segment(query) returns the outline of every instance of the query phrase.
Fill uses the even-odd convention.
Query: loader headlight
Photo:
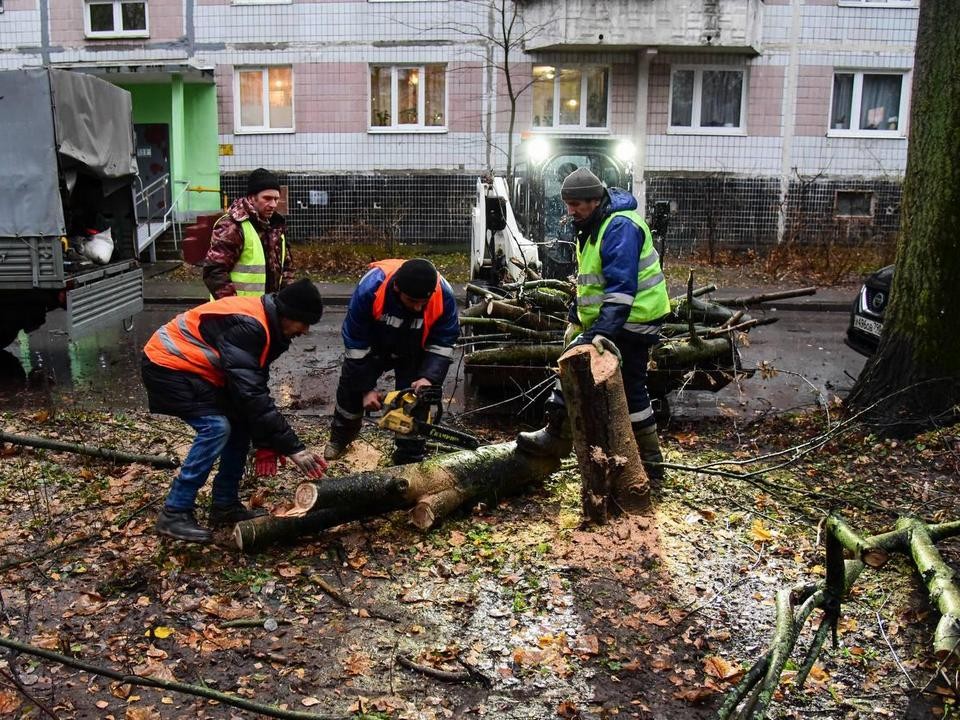
[[[615,148],[615,155],[618,160],[622,162],[631,162],[635,159],[636,147],[632,141],[621,141]]]
[[[527,157],[532,164],[540,164],[547,160],[550,153],[550,144],[546,139],[539,137],[535,137],[529,141],[527,148]]]

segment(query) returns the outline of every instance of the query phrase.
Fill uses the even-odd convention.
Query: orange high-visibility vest
[[[219,388],[226,384],[226,376],[221,367],[219,351],[204,340],[199,328],[203,316],[240,314],[252,317],[262,324],[268,338],[259,361],[261,368],[266,365],[271,339],[266,310],[260,297],[232,296],[202,304],[177,316],[156,331],[145,346],[144,351],[148,358],[157,365],[177,371],[188,372],[198,375]]]
[[[393,275],[406,260],[398,259],[386,259],[370,263],[369,268],[380,268],[385,274],[384,281],[376,291],[372,310],[374,320],[379,321],[383,314],[387,289],[390,287]],[[430,330],[437,320],[443,313],[443,296],[440,277],[438,272],[436,288],[428,300],[423,312],[423,332],[420,346],[425,347]]]

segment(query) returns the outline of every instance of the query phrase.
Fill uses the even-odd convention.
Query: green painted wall
[[[171,180],[186,181],[191,185],[219,189],[218,128],[216,86],[212,84],[190,84],[175,76],[169,84],[117,84],[132,93],[134,123],[164,123],[170,125],[170,150]],[[211,192],[200,193],[187,191],[181,199],[179,207],[185,212],[214,212],[220,208],[219,194]],[[175,181],[170,188],[174,198],[183,189],[184,183]]]

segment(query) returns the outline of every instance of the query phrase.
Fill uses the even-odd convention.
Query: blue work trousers
[[[209,415],[195,418],[183,418],[197,433],[192,445],[173,483],[165,503],[166,508],[172,511],[194,510],[197,493],[206,481],[215,463],[219,457],[219,467],[212,484],[212,506],[228,506],[239,502],[239,490],[245,467],[251,440],[246,428],[222,415]]]

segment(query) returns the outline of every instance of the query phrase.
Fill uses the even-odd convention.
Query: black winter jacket
[[[150,411],[185,418],[194,418],[209,415],[226,415],[231,421],[246,426],[256,447],[269,448],[283,455],[291,455],[305,448],[275,405],[268,388],[269,368],[273,361],[289,348],[290,341],[282,336],[273,296],[263,296],[272,341],[266,364],[262,369],[259,360],[267,340],[263,327],[255,318],[240,314],[204,317],[200,322],[200,332],[205,341],[218,350],[227,381],[225,387],[218,388],[194,373],[173,370],[156,365],[142,355],[142,377],[147,391]]]

